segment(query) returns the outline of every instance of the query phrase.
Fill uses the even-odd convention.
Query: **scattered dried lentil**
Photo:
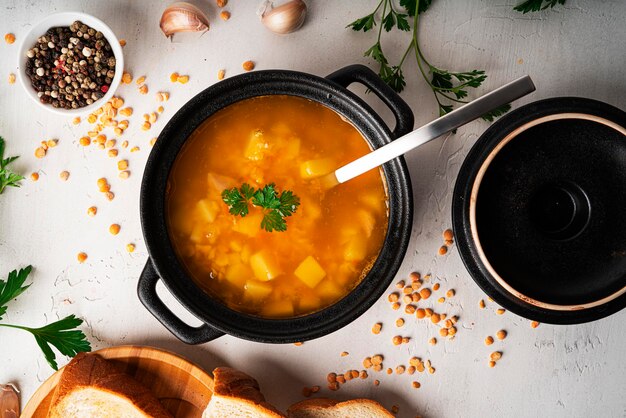
[[[4,39],[7,44],[13,44],[15,41],[15,35],[11,33],[7,33],[6,35],[5,33]]]
[[[78,262],[82,264],[83,263],[87,260],[88,256],[87,254],[83,252],[79,252],[77,255],[77,258]]]
[[[254,69],[255,67],[255,63],[252,61],[248,60],[243,63],[242,66],[245,71],[250,71]]]
[[[119,224],[111,224],[109,228],[109,232],[113,235],[117,235],[120,231],[121,228]]]
[[[498,339],[499,340],[504,340],[507,336],[507,332],[504,330],[499,330],[498,332],[497,330],[496,336]]]

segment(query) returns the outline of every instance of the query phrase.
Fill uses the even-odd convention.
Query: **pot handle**
[[[412,111],[408,104],[389,86],[375,73],[366,66],[359,64],[355,64],[340,69],[330,74],[326,78],[346,88],[351,84],[355,82],[362,84],[377,95],[390,109],[394,115],[396,123],[393,133],[394,138],[400,137],[414,130],[414,116]]]
[[[183,342],[192,345],[204,343],[224,335],[224,333],[204,324],[199,327],[193,327],[186,324],[167,308],[156,292],[156,285],[160,278],[152,262],[149,258],[139,278],[137,291],[140,300],[150,313],[174,335]]]

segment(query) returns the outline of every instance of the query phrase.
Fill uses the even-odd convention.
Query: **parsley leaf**
[[[408,14],[412,17],[416,15],[416,8],[419,15],[424,12],[430,7],[433,0],[400,0],[400,5],[405,8]]]
[[[355,31],[361,31],[366,32],[372,29],[376,24],[375,17],[375,13],[371,14],[358,19],[346,26],[347,27],[351,28]]]
[[[5,187],[9,186],[14,187],[20,187],[19,182],[25,178],[18,174],[12,172],[7,169],[7,166],[18,158],[18,156],[4,158],[5,143],[4,139],[0,136],[0,195],[4,191]]]
[[[71,315],[60,320],[39,328],[30,328],[24,326],[0,323],[0,327],[5,327],[24,330],[31,333],[44,354],[47,362],[54,370],[58,369],[56,358],[51,346],[55,347],[61,354],[73,357],[79,352],[91,351],[91,346],[82,330],[74,329],[82,324],[82,320]],[[18,271],[14,270],[10,272],[6,281],[0,280],[0,320],[7,310],[6,303],[22,294],[30,285],[23,285],[26,279],[32,270],[30,265]]]
[[[509,104],[505,104],[505,105],[498,107],[487,113],[481,116],[482,119],[489,122],[492,122],[497,118],[503,115],[511,109],[511,105]]]
[[[370,56],[376,61],[382,64],[387,64],[387,60],[381,49],[381,43],[377,42],[364,53],[364,56]]]
[[[58,370],[58,366],[56,362],[56,356],[51,346],[55,347],[61,354],[72,357],[81,352],[87,352],[91,350],[91,346],[84,333],[80,330],[74,329],[82,324],[83,320],[75,317],[73,314],[40,328],[32,328],[20,326],[1,324],[3,326],[21,329],[32,334],[43,353],[48,363],[54,370]]]
[[[221,195],[223,200],[229,207],[229,213],[230,213],[236,216],[245,216],[249,213],[248,204],[248,200],[254,195],[254,188],[245,182],[240,189],[235,188],[224,190]]]
[[[273,183],[266,185],[263,189],[259,189],[254,195],[252,199],[252,203],[256,206],[261,207],[267,209],[276,209],[280,207],[280,202],[277,196],[277,192],[275,188],[275,184]]]
[[[276,230],[281,232],[287,229],[285,218],[294,214],[300,204],[300,198],[291,191],[283,191],[279,194],[274,183],[269,184],[260,189],[256,190],[246,183],[240,188],[225,189],[222,193],[222,199],[229,207],[229,212],[236,216],[246,216],[249,212],[249,200],[255,206],[263,209],[263,218],[261,222],[261,227],[265,230],[269,232]]]
[[[532,12],[542,10],[548,8],[548,7],[553,8],[558,4],[564,5],[566,0],[528,0],[514,7],[514,10],[524,13]]]
[[[6,281],[7,282],[0,280],[0,320],[7,310],[7,303],[16,298],[26,290],[30,285],[22,286],[33,268],[30,265],[18,271],[14,270],[10,272]]]
[[[277,231],[282,232],[286,231],[287,227],[286,222],[282,216],[281,216],[280,212],[275,210],[271,210],[264,214],[264,216],[261,222],[261,227],[269,232]]]
[[[291,191],[283,191],[279,198],[279,207],[277,208],[283,217],[291,216],[292,214],[296,212],[297,208],[300,204],[300,198]]]

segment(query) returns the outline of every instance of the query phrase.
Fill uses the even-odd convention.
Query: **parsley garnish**
[[[566,0],[528,0],[514,7],[514,10],[524,13],[524,14],[530,12],[542,10],[548,8],[548,7],[553,8],[558,4],[564,5]]]
[[[400,0],[400,6],[397,10],[393,0],[380,0],[372,13],[356,20],[347,26],[353,30],[366,32],[373,29],[378,23],[377,18],[381,19],[376,42],[364,54],[378,63],[380,77],[392,88],[397,92],[401,92],[406,86],[406,82],[402,67],[408,56],[414,56],[419,70],[422,76],[431,89],[437,102],[440,116],[447,114],[453,110],[456,103],[466,104],[471,89],[479,88],[487,78],[485,71],[477,70],[455,72],[439,68],[428,61],[420,47],[418,40],[418,27],[420,15],[428,10],[434,0]],[[399,62],[394,65],[390,63],[382,48],[381,40],[383,28],[387,33],[394,28],[403,31],[412,31],[412,37]],[[543,8],[552,7],[557,3],[564,4],[565,0],[529,0],[514,9],[525,12],[540,9],[543,2],[548,2]],[[510,110],[510,105],[505,105],[482,116],[483,120],[492,121]],[[412,25],[408,22],[412,19]]]
[[[18,174],[12,172],[7,169],[7,166],[18,158],[18,156],[4,158],[5,143],[4,139],[0,136],[0,194],[4,191],[5,187],[9,186],[14,187],[20,187],[19,182],[25,178]]]
[[[286,231],[287,227],[285,219],[295,213],[300,203],[300,199],[291,191],[283,191],[279,194],[274,183],[269,184],[262,188],[256,190],[245,182],[240,188],[225,189],[222,193],[222,199],[228,205],[230,214],[243,217],[249,213],[249,202],[258,207],[263,209],[263,218],[261,222],[261,227],[269,232],[275,231]]]
[[[74,329],[82,324],[82,319],[76,318],[73,314],[60,320],[39,328],[31,328],[23,326],[8,324],[0,324],[1,327],[6,327],[20,329],[31,333],[44,354],[47,362],[54,370],[58,370],[58,366],[56,362],[56,356],[52,349],[54,346],[61,354],[72,357],[79,352],[91,351],[91,347],[84,334],[81,330]],[[0,280],[0,320],[6,312],[8,302],[22,294],[30,285],[23,286],[24,282],[31,271],[33,267],[29,266],[26,268],[10,272],[6,281]]]

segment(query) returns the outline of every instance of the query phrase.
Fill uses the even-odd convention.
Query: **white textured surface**
[[[368,12],[376,1],[311,1],[310,15],[301,31],[286,37],[273,36],[256,21],[257,0],[231,0],[232,19],[226,23],[215,17],[217,9],[212,0],[197,1],[210,9],[212,29],[196,43],[169,44],[159,31],[158,23],[165,1],[0,1],[0,6],[0,33],[14,32],[18,40],[12,47],[0,41],[0,132],[8,141],[8,155],[21,154],[15,168],[25,173],[40,171],[40,182],[25,181],[21,190],[11,189],[0,197],[0,274],[29,263],[34,265],[33,286],[11,305],[5,321],[38,326],[74,312],[86,320],[86,333],[95,348],[121,344],[150,344],[179,352],[209,370],[218,365],[236,366],[257,377],[269,400],[283,407],[301,398],[301,387],[325,383],[327,372],[361,368],[362,357],[382,352],[387,368],[406,363],[411,354],[431,359],[437,371],[434,375],[372,376],[366,381],[351,381],[333,395],[342,398],[368,395],[388,407],[399,404],[401,417],[496,416],[626,416],[626,363],[623,358],[626,311],[590,324],[575,326],[541,326],[533,331],[528,321],[508,313],[497,317],[493,303],[481,312],[477,301],[484,296],[464,269],[455,248],[445,257],[435,256],[443,229],[450,226],[450,196],[461,161],[487,124],[478,121],[409,155],[416,205],[412,243],[398,276],[403,277],[412,270],[431,272],[444,289],[455,288],[457,293],[444,310],[462,317],[457,338],[431,347],[426,342],[438,328],[408,317],[405,327],[397,331],[393,323],[399,315],[382,299],[356,322],[333,334],[300,347],[265,345],[225,337],[196,348],[178,342],[141,306],[135,294],[136,280],[147,258],[139,224],[138,197],[142,168],[149,151],[148,142],[183,103],[216,80],[217,69],[225,68],[229,76],[240,72],[243,60],[255,59],[258,69],[287,68],[323,75],[350,63],[363,62],[362,52],[372,43],[372,35],[355,34],[343,27]],[[566,7],[525,16],[512,11],[513,0],[437,0],[423,20],[421,39],[425,54],[441,67],[462,70],[484,67],[489,75],[486,88],[492,88],[523,74],[532,75],[538,92],[515,104],[566,94],[596,98],[626,109],[625,1],[619,0],[568,0]],[[32,23],[55,11],[80,10],[104,19],[119,37],[129,40],[125,50],[128,70],[135,76],[146,75],[151,94],[140,97],[134,84],[118,91],[136,111],[125,139],[142,148],[139,153],[120,152],[130,160],[131,178],[124,182],[117,179],[115,163],[94,147],[81,148],[76,141],[88,129],[35,107],[17,85],[9,86],[5,81],[14,68],[19,39]],[[26,400],[51,372],[30,334],[0,327],[0,382],[17,381]],[[436,107],[429,91],[410,62],[405,71],[409,85],[403,96],[415,111],[418,126],[436,117]],[[172,92],[164,114],[148,134],[138,130],[141,115],[156,108],[152,94],[160,89]],[[58,137],[60,145],[41,161],[32,154],[40,140]],[[110,204],[96,191],[96,178],[108,176],[117,198]],[[383,45],[392,57],[401,55],[407,36],[390,36]],[[503,327],[510,337],[487,348],[482,339]],[[171,85],[167,77],[173,70],[192,77],[187,85]],[[495,348],[505,353],[495,370],[487,368],[487,356]],[[392,347],[392,335],[411,335],[411,344]],[[106,229],[113,221],[122,224],[121,234],[113,238]],[[384,332],[377,337],[369,330],[375,321],[384,321]],[[87,263],[78,266],[75,257],[79,250],[90,254]],[[100,210],[95,218],[86,217],[86,209],[93,204]],[[61,170],[70,170],[70,180],[63,184],[57,176]],[[137,243],[137,251],[130,256],[124,249],[126,242]],[[420,390],[410,388],[412,379],[423,383]],[[373,378],[382,380],[379,388],[372,386]],[[389,116],[376,102],[374,108]]]

